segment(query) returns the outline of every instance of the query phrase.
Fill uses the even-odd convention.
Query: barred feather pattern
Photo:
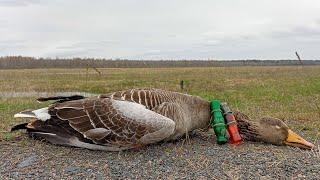
[[[50,107],[49,111],[53,117],[54,116],[63,121],[69,121],[69,125],[74,129],[85,136],[87,138],[98,144],[121,147],[129,147],[152,143],[167,137],[163,134],[171,134],[174,129],[174,122],[170,119],[148,110],[145,111],[144,107],[140,105],[136,107],[136,103],[122,101],[125,107],[128,102],[131,107],[135,107],[132,111],[139,111],[136,113],[142,113],[141,116],[137,115],[133,117],[126,116],[122,109],[124,107],[117,107],[119,104],[118,100],[107,98],[89,98],[87,99],[59,103]],[[143,137],[148,137],[147,139]]]
[[[251,120],[248,116],[238,111],[236,111],[235,113],[234,111],[235,120],[236,118],[237,122],[240,133],[244,139],[251,141],[259,141],[260,139],[259,126],[258,122],[255,122]]]
[[[115,92],[108,94],[104,95],[100,95],[99,98],[104,98],[119,99],[134,102],[142,105],[151,110],[171,119],[176,123],[175,128],[175,132],[167,140],[175,139],[181,136],[189,131],[199,128],[206,128],[210,119],[210,109],[209,102],[199,97],[181,93],[177,92],[173,92],[159,89],[149,88],[151,89],[133,89],[122,91]]]
[[[183,101],[183,96],[187,96],[180,93],[175,92],[171,92],[158,89],[132,89],[124,91],[120,91],[105,95],[101,95],[98,97],[103,98],[108,97],[114,99],[119,99],[134,102],[145,106],[146,108],[151,110],[164,102],[179,102]]]
[[[198,97],[180,93],[156,89],[131,89],[124,91],[120,91],[108,94],[104,94],[99,96],[74,100],[58,101],[48,107],[48,112],[51,118],[45,121],[38,120],[27,125],[28,131],[36,135],[44,138],[55,144],[69,145],[94,149],[113,150],[122,150],[158,142],[162,140],[172,140],[177,138],[194,129],[207,127],[210,119],[210,109],[209,102]],[[89,145],[93,143],[97,145]]]
[[[174,111],[180,111],[184,116],[189,118],[187,119],[173,119],[175,122],[180,121],[185,121],[184,125],[186,125],[188,130],[192,130],[196,128],[202,128],[208,126],[208,122],[211,116],[210,111],[210,106],[208,101],[201,98],[197,96],[194,96],[177,92],[174,92],[158,89],[149,88],[151,89],[133,89],[125,91],[120,91],[105,95],[101,95],[100,97],[120,98],[127,101],[130,101],[144,105],[147,109],[154,110],[160,106],[163,106],[163,108],[166,108],[169,110],[163,111],[162,115],[171,118]],[[167,108],[163,105],[163,103],[176,104]]]

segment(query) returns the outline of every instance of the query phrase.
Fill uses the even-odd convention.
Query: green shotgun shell
[[[214,100],[210,102],[211,114],[211,119],[210,123],[212,127],[213,128],[217,139],[217,143],[219,144],[223,144],[227,143],[228,140],[226,136],[226,125],[223,117],[222,112],[220,108],[220,104],[221,104],[219,100]]]

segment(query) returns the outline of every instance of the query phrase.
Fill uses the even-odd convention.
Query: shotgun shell
[[[242,139],[239,133],[238,126],[237,128],[237,123],[234,116],[232,112],[228,106],[227,103],[223,103],[222,102],[221,107],[223,111],[225,116],[225,120],[227,125],[227,129],[229,136],[229,142],[232,144],[237,145],[241,143],[242,141]]]
[[[220,108],[220,101],[216,100],[212,100],[210,104],[212,117],[210,123],[214,130],[215,134],[217,138],[217,143],[220,144],[225,144],[228,140],[226,134],[226,125],[223,117],[222,112]]]

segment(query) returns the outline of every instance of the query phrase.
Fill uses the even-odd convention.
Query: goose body
[[[72,146],[98,150],[116,151],[134,148],[162,141],[174,140],[195,129],[208,127],[211,116],[209,102],[199,97],[185,94],[157,89],[132,89],[88,98],[77,96],[40,98],[39,101],[54,100],[58,100],[56,102],[47,107],[36,110],[19,112],[15,117],[26,118],[32,118],[31,122],[18,125],[11,130],[26,129],[29,134],[35,138],[44,139],[54,144]],[[282,145],[283,141],[289,137],[286,127],[276,120],[265,123],[250,122],[248,117],[241,113],[236,113],[236,118],[239,125],[241,135],[245,138],[249,140],[263,141],[272,143]],[[283,132],[276,128],[275,131],[280,133],[269,132],[272,126],[283,126]],[[311,147],[312,143],[303,142],[305,146]],[[267,135],[261,134],[260,132],[266,133]]]
[[[33,118],[34,120],[26,125],[27,130],[32,136],[45,139],[54,144],[67,145],[87,148],[92,149],[116,151],[145,145],[165,140],[173,140],[192,130],[207,126],[209,122],[210,116],[209,102],[198,97],[184,94],[156,89],[131,89],[93,97],[54,103],[48,107],[37,110],[30,111],[26,111],[16,114],[15,117]]]

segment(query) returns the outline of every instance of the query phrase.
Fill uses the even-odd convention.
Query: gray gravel
[[[213,136],[206,138],[199,135],[194,135],[188,144],[181,140],[175,142],[163,143],[149,146],[139,150],[134,150],[119,152],[112,152],[92,151],[83,149],[57,146],[42,142],[29,139],[18,142],[0,142],[0,151],[1,155],[0,170],[1,179],[101,179],[239,179],[271,179],[275,178],[280,179],[320,179],[320,153],[318,149],[313,151],[306,151],[295,148],[275,146],[261,143],[252,143],[246,142],[239,146],[235,147],[231,145],[217,145]]]

